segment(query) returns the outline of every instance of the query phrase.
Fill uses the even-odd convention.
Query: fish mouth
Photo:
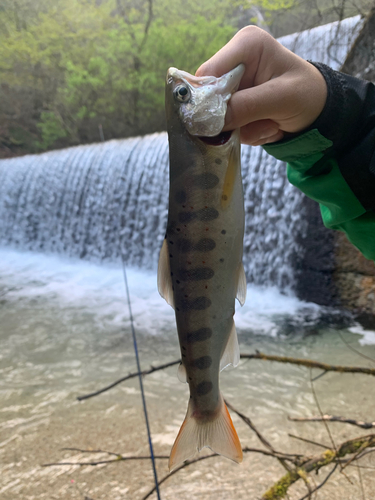
[[[199,139],[205,143],[209,145],[218,146],[226,144],[229,140],[231,136],[233,131],[226,131],[212,137],[204,136],[199,136]]]

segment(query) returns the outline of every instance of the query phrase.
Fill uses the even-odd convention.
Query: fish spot
[[[191,333],[188,333],[187,338],[187,342],[190,343],[200,342],[208,340],[212,335],[212,331],[211,328],[204,327]]]
[[[216,246],[216,244],[214,240],[209,238],[203,238],[197,242],[194,248],[194,250],[201,252],[205,252],[212,251]]]
[[[203,356],[201,357],[196,359],[192,361],[192,366],[200,370],[208,369],[211,365],[212,364],[212,360],[211,356]]]
[[[206,395],[213,390],[213,386],[212,382],[208,381],[202,381],[204,382],[199,383],[197,387],[196,388],[197,395],[202,396]]]
[[[185,203],[187,199],[187,196],[185,191],[183,190],[179,190],[175,195],[175,201],[178,203]]]
[[[211,300],[208,298],[204,296],[202,296],[197,298],[191,302],[191,309],[198,310],[202,310],[206,309],[211,306]]]
[[[186,350],[186,347],[185,346],[181,346],[183,350]]]
[[[178,215],[179,221],[182,223],[188,223],[194,220],[197,216],[198,215],[194,212],[180,212]]]
[[[204,208],[196,212],[196,217],[201,221],[208,221],[213,220],[219,217],[219,213],[216,209],[212,207],[207,207],[209,208]]]
[[[190,251],[193,247],[193,245],[191,241],[187,239],[182,238],[177,241],[177,245],[181,253],[186,253]]]
[[[221,234],[225,235],[226,234],[226,230],[223,229],[221,232]]]
[[[226,201],[228,198],[228,196],[224,194],[223,196],[222,194],[222,200]]]
[[[215,174],[207,172],[193,177],[193,182],[194,186],[195,186],[202,189],[211,189],[218,185],[219,183],[219,179]]]
[[[174,243],[173,241],[169,241],[169,242],[172,246]]]
[[[176,284],[180,284],[180,281],[178,280],[176,280]]]
[[[173,255],[171,254],[168,255],[170,256],[168,257],[173,258]]]
[[[224,259],[222,258],[220,258],[220,262],[224,262]]]
[[[219,165],[222,164],[222,160],[220,158],[216,158],[215,161],[215,163]]]
[[[180,269],[178,273],[179,279],[182,281],[198,281],[211,279],[214,275],[214,271],[210,268],[206,267],[197,267],[199,268],[187,269]]]

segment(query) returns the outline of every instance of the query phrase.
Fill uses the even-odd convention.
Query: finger
[[[242,141],[242,135],[241,137],[241,141],[243,144],[247,144],[253,146],[258,146],[267,144],[277,142],[283,139],[285,135],[283,131],[279,130],[276,134],[272,136],[258,141],[250,144]]]
[[[297,92],[294,86],[289,84],[289,78],[284,77],[280,78],[276,78],[258,86],[241,90],[233,94],[228,104],[225,123],[223,130],[232,130],[260,120],[270,119],[280,125],[281,120],[285,126],[289,116],[293,116],[298,112],[297,108],[299,101],[296,97]]]
[[[246,67],[246,73],[251,73],[251,68],[255,69],[262,52],[262,47],[265,36],[272,38],[268,33],[255,26],[249,26],[239,31],[222,49],[221,49],[212,57],[197,69],[196,76],[214,76],[218,77],[228,72],[241,63],[244,63]]]
[[[270,137],[272,137],[279,132],[279,127],[276,123],[271,120],[261,120],[256,122],[250,123],[246,125],[240,129],[241,142],[245,144],[252,145],[261,141],[264,141]]]

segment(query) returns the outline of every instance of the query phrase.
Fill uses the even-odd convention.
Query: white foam
[[[123,272],[120,266],[101,266],[86,261],[69,259],[60,256],[40,254],[0,248],[0,284],[4,292],[11,290],[6,294],[7,300],[16,300],[20,298],[39,298],[53,303],[58,302],[62,308],[78,308],[84,312],[89,312],[99,317],[109,317],[114,324],[122,325],[129,319],[124,284]],[[306,304],[293,296],[280,293],[276,287],[264,288],[249,284],[246,303],[242,309],[238,304],[235,318],[237,327],[245,330],[251,328],[252,332],[270,335],[276,335],[278,329],[272,317],[284,314],[294,314]],[[127,273],[131,297],[132,308],[136,326],[151,334],[158,334],[163,330],[175,328],[174,311],[160,296],[157,290],[156,274],[154,272],[128,268]],[[314,309],[320,309],[316,304],[307,304]]]
[[[365,330],[362,326],[358,325],[351,327],[348,329],[353,333],[364,336],[358,342],[362,345],[368,345],[375,344],[375,331],[367,330]]]

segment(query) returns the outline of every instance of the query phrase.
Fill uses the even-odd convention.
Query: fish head
[[[196,77],[184,71],[171,67],[168,71],[166,81],[166,107],[168,126],[177,125],[176,120],[192,136],[212,137],[217,136],[222,130],[224,126],[227,104],[232,95],[238,88],[245,69],[245,65],[241,64],[229,72],[218,78],[211,76]]]

